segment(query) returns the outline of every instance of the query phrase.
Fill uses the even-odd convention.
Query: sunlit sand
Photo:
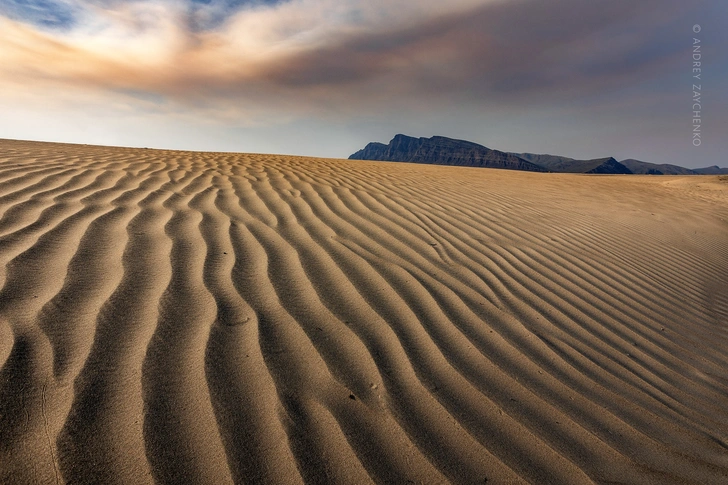
[[[0,153],[0,483],[211,483],[537,483],[728,484],[728,181],[718,176],[669,177],[544,174],[500,170],[281,156],[168,151],[25,142],[1,140]]]

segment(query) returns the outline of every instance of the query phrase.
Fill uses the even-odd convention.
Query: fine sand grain
[[[0,483],[137,484],[336,483],[728,484],[728,180],[724,177],[587,176],[281,156],[130,149],[1,140],[0,145]]]

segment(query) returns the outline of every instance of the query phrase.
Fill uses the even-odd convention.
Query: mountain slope
[[[525,160],[513,154],[490,149],[476,143],[439,136],[415,138],[399,134],[392,139],[388,145],[376,142],[370,143],[363,149],[351,155],[348,159],[391,161],[410,162],[417,163],[495,168],[539,172],[548,171],[542,167]]]
[[[693,175],[697,173],[693,170],[689,169],[680,166],[668,164],[656,164],[633,159],[621,160],[620,163],[630,169],[633,173],[638,174],[663,175]]]
[[[516,153],[515,155],[523,159],[541,166],[545,166],[552,165],[559,162],[571,162],[576,160],[571,158],[566,157],[547,154],[521,153]]]
[[[547,156],[551,158],[539,158],[539,164],[550,171],[565,173],[585,173],[608,174],[628,174],[632,173],[629,169],[612,157],[587,160],[576,160],[563,157]]]
[[[728,168],[722,168],[716,165],[708,167],[695,169],[694,168],[694,172],[701,175],[715,175],[728,174]]]
[[[728,169],[714,166],[697,169],[692,169],[670,164],[656,164],[633,159],[618,161],[612,157],[584,160],[580,160],[562,156],[546,154],[501,152],[472,142],[439,136],[415,138],[398,133],[388,144],[373,142],[367,144],[365,148],[351,155],[349,159],[407,162],[426,164],[483,167],[539,172],[606,174],[690,175],[715,175],[728,174]]]

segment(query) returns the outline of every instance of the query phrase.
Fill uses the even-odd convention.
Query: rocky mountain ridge
[[[715,166],[697,169],[689,169],[675,165],[665,164],[656,164],[633,159],[618,161],[612,157],[587,160],[579,160],[561,156],[544,154],[502,152],[476,143],[440,136],[414,138],[398,133],[388,144],[373,142],[367,144],[365,148],[352,154],[349,159],[389,161],[493,168],[539,172],[616,174],[685,175],[712,174],[728,174],[728,169]]]
[[[475,143],[438,136],[434,136],[430,138],[415,138],[399,134],[392,139],[388,145],[376,142],[370,143],[363,149],[351,155],[350,159],[394,161],[430,164],[469,166],[543,172],[549,171],[536,164],[527,161],[514,154],[493,150]]]

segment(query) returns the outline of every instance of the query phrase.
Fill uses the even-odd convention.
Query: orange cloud
[[[188,15],[177,3],[152,0],[111,4],[107,9],[86,3],[76,25],[67,31],[47,30],[0,17],[0,83],[6,96],[35,93],[92,91],[109,96],[153,97],[225,117],[238,115],[250,120],[315,113],[409,108],[416,110],[418,105],[467,101],[466,105],[486,106],[500,102],[539,102],[598,91],[641,76],[644,81],[673,61],[682,47],[664,43],[655,33],[666,22],[681,17],[686,9],[682,2],[649,0],[638,5],[625,0],[588,2],[568,0],[554,4],[529,0],[506,1],[458,0],[452,2],[372,0],[293,0],[273,6],[260,6],[235,13],[211,30],[191,30]],[[616,35],[627,26],[631,36]],[[662,17],[653,15],[658,6]]]

